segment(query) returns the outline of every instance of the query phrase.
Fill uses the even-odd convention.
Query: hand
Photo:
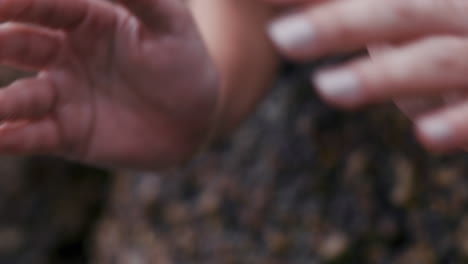
[[[426,96],[422,95],[413,96],[413,97],[398,98],[394,100],[397,107],[407,116],[413,120],[415,120],[434,111],[440,110],[445,107],[459,103],[468,97],[466,91],[462,90],[454,90],[448,89],[448,91],[437,95],[430,94]],[[368,47],[369,54],[372,58],[380,56],[385,53],[397,51],[399,47],[388,44],[380,44],[378,45],[372,45]],[[427,41],[435,42],[442,38],[435,37],[427,40]],[[465,42],[465,41],[461,36],[458,40]],[[449,47],[440,47],[444,49]]]
[[[274,22],[270,29],[270,34],[280,50],[289,57],[298,60],[309,60],[336,52],[342,52],[362,48],[369,44],[390,42],[398,47],[377,54],[371,58],[361,58],[350,63],[320,72],[314,79],[319,92],[330,103],[347,108],[352,108],[366,104],[399,98],[417,98],[442,95],[463,94],[468,87],[468,23],[465,18],[468,11],[468,2],[460,0],[384,0],[312,1],[287,1],[290,2],[308,2],[308,5],[293,15],[289,15]],[[417,133],[424,144],[433,150],[451,150],[468,145],[468,100],[457,102],[441,110],[433,111],[417,117],[416,124]]]
[[[115,3],[97,0],[1,0],[0,5],[0,20],[12,22],[0,26],[0,59],[6,64],[39,72],[36,77],[20,80],[0,91],[0,117],[4,122],[0,129],[0,154],[44,154],[57,155],[98,165],[143,168],[161,168],[175,164],[189,157],[205,138],[212,124],[217,94],[217,75],[189,13],[180,0],[122,0]]]

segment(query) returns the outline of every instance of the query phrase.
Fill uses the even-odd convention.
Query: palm
[[[0,38],[10,38],[10,52],[4,56],[7,63],[39,70],[38,76],[32,79],[18,81],[0,93],[0,100],[7,102],[0,110],[0,114],[7,122],[0,131],[0,151],[7,153],[43,153],[59,155],[102,165],[122,165],[136,167],[160,167],[171,164],[187,156],[194,149],[208,129],[211,115],[214,110],[216,93],[216,80],[213,68],[192,22],[182,5],[175,1],[121,1],[128,9],[97,0],[79,0],[75,1],[43,0],[30,7],[33,0],[10,0],[0,6],[0,16],[5,20],[38,24],[40,27],[16,25],[0,30]],[[2,10],[24,10],[18,13]],[[54,10],[61,10],[56,15],[50,15]],[[39,10],[48,15],[41,17]]]

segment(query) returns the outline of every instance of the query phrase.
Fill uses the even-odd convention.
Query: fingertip
[[[416,121],[415,126],[415,132],[418,139],[428,150],[441,153],[450,150],[454,135],[454,132],[449,123],[445,120],[441,118],[429,116],[430,117],[423,117]]]
[[[328,70],[320,72],[313,76],[311,80],[319,95],[322,98],[329,103],[347,109],[354,109],[362,104],[364,96],[361,82],[356,73],[348,69],[336,69],[334,70]]]
[[[290,15],[275,20],[267,26],[267,32],[275,45],[283,55],[295,60],[299,61],[307,59],[310,59],[311,48],[313,47],[313,43],[316,38],[316,31],[314,27],[304,15],[298,14]]]

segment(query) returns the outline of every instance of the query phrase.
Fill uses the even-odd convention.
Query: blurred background
[[[108,264],[196,264],[241,264],[400,263],[468,263],[468,196],[467,155],[463,153],[439,156],[425,152],[414,139],[410,122],[391,105],[371,107],[357,112],[341,112],[324,105],[314,93],[301,69],[288,69],[252,117],[229,139],[219,143],[212,150],[181,169],[160,173],[118,171],[108,172],[50,158],[26,158],[4,157],[0,158],[0,264],[72,264],[85,263]],[[7,83],[17,77],[17,73],[4,68],[0,75],[0,79]]]

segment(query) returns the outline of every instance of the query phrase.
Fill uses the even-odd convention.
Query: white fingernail
[[[321,95],[328,99],[341,103],[350,104],[359,102],[361,98],[361,84],[356,74],[349,70],[332,70],[324,72],[318,74],[315,79],[315,83],[316,87]]]
[[[312,24],[307,20],[307,18],[301,15],[292,15],[290,16],[281,18],[273,22],[269,27],[269,32],[270,36],[275,43],[280,47],[284,49],[290,50],[299,49],[306,47],[312,43],[315,37],[315,31]]]
[[[429,140],[434,142],[437,143],[442,143],[448,140],[452,135],[452,130],[450,126],[447,122],[442,119],[438,118],[427,118],[420,121],[419,120],[418,126],[421,131]]]

